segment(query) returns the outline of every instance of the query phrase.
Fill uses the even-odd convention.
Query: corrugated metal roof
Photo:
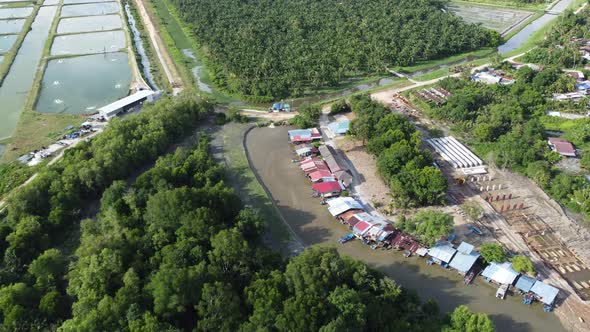
[[[452,259],[448,266],[464,273],[468,272],[473,266],[476,262],[479,256],[479,253],[471,252],[468,254],[458,251]]]
[[[109,114],[113,112],[121,109],[129,105],[139,101],[152,95],[156,93],[151,90],[140,90],[140,91],[109,104],[98,109],[101,114]]]
[[[469,255],[474,250],[474,246],[466,242],[462,242],[456,250],[464,254]],[[478,255],[479,257],[479,254]]]
[[[339,198],[332,200],[328,201],[329,207],[329,211],[333,216],[337,216],[349,210],[353,209],[362,210],[363,208],[361,204],[352,198],[348,197],[342,197],[344,198]]]
[[[439,242],[433,247],[428,250],[428,254],[434,258],[446,263],[450,262],[457,250],[453,248],[451,244],[447,242]]]
[[[336,134],[345,134],[349,131],[350,122],[349,120],[345,120],[343,121],[339,121],[328,124],[328,126],[333,133]]]
[[[483,276],[492,280],[498,283],[503,284],[510,285],[514,283],[514,280],[518,277],[519,273],[514,270],[509,262],[505,262],[501,264],[493,262],[486,267],[482,273],[482,277]]]
[[[531,292],[535,293],[539,297],[540,301],[546,304],[551,305],[555,300],[559,292],[559,290],[553,286],[549,285],[537,280],[531,288]]]
[[[335,181],[336,182],[325,182],[314,184],[312,187],[314,191],[321,193],[339,192],[343,189],[340,183]]]
[[[536,279],[534,278],[523,275],[521,275],[515,285],[516,288],[526,293],[530,291],[533,285],[536,281]]]

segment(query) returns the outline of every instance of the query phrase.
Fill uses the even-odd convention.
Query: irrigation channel
[[[498,48],[498,53],[505,54],[513,51],[517,49],[523,45],[533,34],[539,30],[548,23],[554,19],[560,14],[564,12],[573,1],[574,0],[561,0],[548,12],[543,15],[539,18],[529,24],[513,36],[505,43]]]
[[[402,286],[416,290],[423,300],[435,299],[442,311],[449,311],[462,304],[468,305],[472,310],[487,313],[496,325],[498,331],[517,331],[522,332],[543,331],[554,332],[565,331],[554,313],[545,313],[539,302],[531,306],[522,304],[520,296],[514,295],[502,300],[495,298],[496,287],[487,283],[480,278],[476,278],[473,284],[466,286],[459,274],[436,265],[428,266],[425,259],[415,257],[405,258],[401,252],[395,251],[373,250],[358,241],[353,241],[342,245],[337,243],[338,238],[351,232],[331,216],[325,206],[320,205],[319,198],[311,198],[311,184],[296,164],[292,163],[293,154],[287,139],[288,126],[274,128],[256,128],[249,132],[245,142],[253,169],[271,193],[281,214],[296,234],[307,245],[336,246],[339,252],[365,262],[383,272],[395,280]]]
[[[151,64],[142,43],[141,34],[136,25],[136,21],[131,11],[130,6],[127,2],[125,5],[125,10],[129,24],[131,32],[133,36],[133,40],[135,48],[135,52],[140,56],[140,61],[143,74],[151,88],[155,90],[159,90],[159,87],[157,85],[151,72]]]

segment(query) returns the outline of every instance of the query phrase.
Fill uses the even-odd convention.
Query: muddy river
[[[337,246],[339,252],[363,261],[387,274],[401,285],[416,290],[423,300],[431,298],[437,301],[442,311],[452,310],[458,305],[465,304],[475,311],[487,313],[496,325],[498,331],[546,331],[555,332],[564,330],[554,313],[545,313],[539,304],[529,306],[522,304],[520,296],[509,296],[505,301],[494,298],[496,289],[479,278],[471,286],[465,286],[461,277],[455,272],[436,266],[428,266],[423,258],[404,258],[402,254],[396,251],[372,250],[357,241],[343,245],[337,245],[337,239],[349,232],[347,228],[334,220],[325,207],[319,204],[319,199],[311,197],[311,185],[295,164],[291,163],[293,155],[287,140],[287,127],[277,128],[258,128],[251,131],[247,137],[246,143],[254,168],[272,194],[283,216],[306,246],[315,245]]]

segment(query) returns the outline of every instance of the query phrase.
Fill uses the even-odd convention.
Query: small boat
[[[470,226],[470,230],[471,230],[473,234],[474,233],[480,236],[484,234],[483,233],[480,229],[475,226]]]
[[[339,243],[343,244],[352,240],[353,238],[354,240],[354,236],[353,232],[342,237],[338,240],[338,244]]]

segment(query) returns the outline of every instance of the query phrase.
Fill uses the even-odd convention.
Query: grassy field
[[[467,52],[451,56],[441,59],[422,61],[413,66],[401,67],[396,67],[391,69],[402,72],[406,74],[415,74],[421,71],[427,71],[440,66],[450,66],[456,64],[465,60],[465,64],[470,61],[464,59],[470,59],[474,60],[488,57],[491,55],[495,54],[496,50],[495,48],[484,48],[475,51]]]
[[[209,86],[213,90],[212,97],[219,102],[230,102],[238,100],[237,96],[232,96],[216,89],[214,85],[206,64],[204,55],[191,30],[179,17],[174,6],[170,4],[165,0],[146,3],[147,10],[152,14],[154,23],[158,28],[165,45],[177,68],[185,85],[190,88],[197,89],[197,85],[191,69],[197,66],[203,66],[200,75],[201,81]],[[182,50],[190,50],[196,59],[191,59],[184,54]]]
[[[256,177],[249,165],[244,146],[244,138],[247,131],[253,124],[228,123],[221,127],[217,133],[213,133],[212,148],[222,150],[228,177],[229,184],[237,191],[239,192],[244,204],[250,205],[259,210],[267,224],[269,236],[266,240],[270,246],[286,255],[290,254],[292,250],[292,239],[289,230],[281,220],[281,216],[279,212]]]

